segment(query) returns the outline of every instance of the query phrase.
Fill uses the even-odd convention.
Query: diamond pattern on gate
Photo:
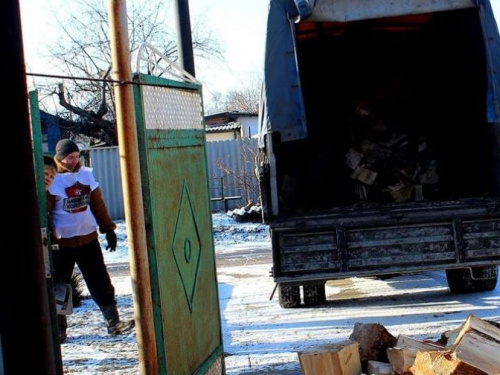
[[[154,86],[143,86],[142,90],[143,94],[145,121],[145,125],[146,129],[179,129],[183,130],[196,129],[204,130],[203,123],[203,116],[201,95],[199,91],[168,87]]]
[[[186,182],[184,180],[178,213],[177,214],[172,243],[172,251],[174,260],[184,289],[184,293],[191,313],[193,310],[193,301],[198,277],[201,254],[201,243],[199,230]]]

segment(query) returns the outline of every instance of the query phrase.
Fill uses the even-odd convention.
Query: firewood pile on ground
[[[349,339],[343,342],[316,348],[298,353],[302,374],[307,375],[500,375],[500,322],[484,320],[470,314],[463,324],[453,330],[442,333],[440,338],[436,341],[420,340],[404,335],[394,336],[381,324],[366,324],[356,323]]]
[[[262,208],[260,204],[255,204],[251,201],[249,201],[246,206],[232,210],[227,212],[227,215],[231,217],[238,222],[262,222]]]

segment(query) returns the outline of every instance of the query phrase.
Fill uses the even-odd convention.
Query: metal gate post
[[[120,155],[120,160],[125,217],[127,224],[127,232],[130,255],[130,265],[134,296],[134,307],[139,355],[139,363],[140,373],[144,375],[159,375],[155,335],[153,326],[151,286],[149,280],[149,266],[146,249],[147,248],[141,183],[139,169],[139,163],[132,88],[131,84],[131,74],[126,7],[126,0],[109,0],[109,10],[113,74],[114,79],[123,83],[115,87],[118,140]]]

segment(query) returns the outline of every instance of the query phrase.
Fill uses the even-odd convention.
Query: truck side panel
[[[327,215],[310,220],[297,218],[293,221],[287,221],[278,226],[273,225],[272,230],[275,243],[274,276],[277,281],[285,281],[307,279],[333,279],[354,276],[399,272],[412,272],[432,269],[457,268],[465,265],[474,266],[498,264],[500,257],[500,221],[498,217],[500,201],[483,211],[482,218],[462,220],[445,209],[431,221],[418,220],[417,216],[393,210],[384,215],[364,213],[365,217],[363,222],[345,220],[340,221]],[[414,224],[399,224],[408,221]],[[465,207],[458,211],[465,212]]]

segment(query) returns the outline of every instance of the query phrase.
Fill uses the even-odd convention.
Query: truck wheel
[[[482,267],[478,267],[472,268],[472,275],[470,269],[446,269],[446,275],[450,291],[453,293],[464,293],[475,292],[490,291],[494,290],[497,284],[498,276],[498,266],[486,266]]]
[[[326,302],[325,284],[321,284],[303,285],[304,301],[305,306],[315,306],[323,304]]]
[[[282,308],[295,308],[300,306],[300,286],[295,286],[281,285],[280,283],[279,288],[279,303]]]

